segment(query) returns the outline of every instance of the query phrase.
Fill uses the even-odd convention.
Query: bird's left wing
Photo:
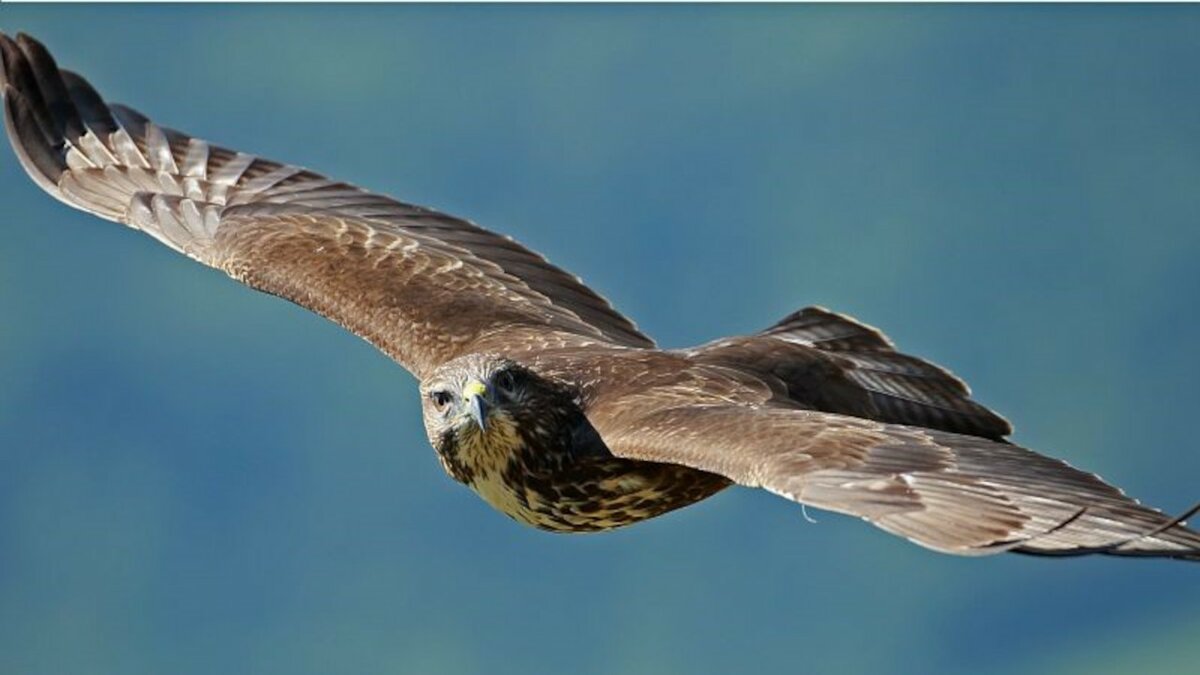
[[[254,287],[312,309],[363,336],[419,376],[456,355],[498,344],[511,351],[594,342],[637,347],[653,346],[651,340],[583,283],[515,242],[447,214],[404,203],[296,167],[221,148],[158,125],[125,106],[106,103],[82,77],[59,68],[42,44],[22,34],[14,40],[0,33],[0,81],[8,134],[24,168],[39,186],[64,203],[148,233],[166,245]]]
[[[953,554],[976,555],[1010,550],[1051,555],[1102,553],[1177,557],[1200,560],[1200,535],[1160,512],[1142,506],[1096,476],[1021,447],[977,437],[772,404],[771,383],[744,381],[738,374],[700,367],[678,369],[678,375],[657,374],[652,363],[622,368],[619,356],[608,368],[618,378],[594,380],[583,393],[586,415],[612,453],[623,458],[679,464],[725,476],[744,486],[759,487],[804,504],[860,517],[883,529],[932,549]]]

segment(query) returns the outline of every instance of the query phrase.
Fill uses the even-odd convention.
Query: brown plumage
[[[936,551],[969,555],[1007,551],[1059,555],[1099,553],[1200,559],[1200,535],[1157,511],[1143,507],[1097,477],[1007,442],[1009,423],[971,399],[966,384],[935,364],[898,352],[880,332],[822,308],[806,308],[755,335],[728,338],[687,350],[657,350],[651,340],[583,283],[511,240],[452,216],[377,195],[306,170],[224,149],[156,125],[128,107],[106,104],[84,79],[58,67],[43,46],[26,36],[0,37],[6,129],[22,165],[40,188],[73,207],[140,229],[168,246],[258,289],[312,309],[368,340],[420,378],[427,432],[446,470],[505,513],[531,525],[558,531],[591,531],[629,524],[705,498],[733,482],[774,492],[794,501],[854,515]]]

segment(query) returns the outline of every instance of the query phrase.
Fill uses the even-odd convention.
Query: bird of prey
[[[79,75],[59,68],[44,46],[27,36],[0,37],[5,124],[19,162],[38,186],[65,204],[145,232],[166,246],[260,291],[282,297],[327,317],[376,346],[419,379],[426,433],[447,473],[516,521],[551,531],[582,532],[618,528],[697,502],[734,484],[764,489],[798,503],[852,515],[935,551],[972,556],[1006,551],[1051,555],[1102,554],[1200,559],[1200,536],[1182,521],[1141,505],[1096,476],[1006,441],[1012,427],[1001,417],[973,400],[965,383],[935,363],[900,352],[880,331],[819,306],[799,310],[762,331],[684,349],[664,350],[582,282],[516,242],[454,216],[367,191],[305,169],[230,150],[154,123],[128,106],[108,103]]]

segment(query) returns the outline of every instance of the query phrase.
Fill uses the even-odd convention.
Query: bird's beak
[[[488,397],[488,389],[485,384],[477,380],[473,380],[466,385],[463,391],[463,395],[468,407],[468,412],[481,431],[486,432],[489,408]]]

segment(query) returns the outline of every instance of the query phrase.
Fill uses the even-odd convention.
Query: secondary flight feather
[[[972,399],[965,384],[942,367],[898,351],[883,334],[848,317],[817,307],[803,309],[756,334],[727,338],[687,350],[661,350],[627,318],[574,277],[512,240],[453,216],[357,188],[302,168],[224,148],[159,125],[127,106],[108,103],[80,76],[59,67],[44,46],[26,35],[0,36],[5,126],[20,163],[39,188],[71,206],[142,231],[169,247],[256,289],[296,302],[362,336],[420,379],[426,433],[447,471],[509,517],[551,531],[597,531],[628,525],[701,500],[735,483],[765,489],[797,502],[857,516],[937,552],[972,555],[1009,551],[1053,555],[1103,554],[1200,559],[1200,534],[1156,510],[1141,505],[1098,477],[1008,442],[1009,423]]]

